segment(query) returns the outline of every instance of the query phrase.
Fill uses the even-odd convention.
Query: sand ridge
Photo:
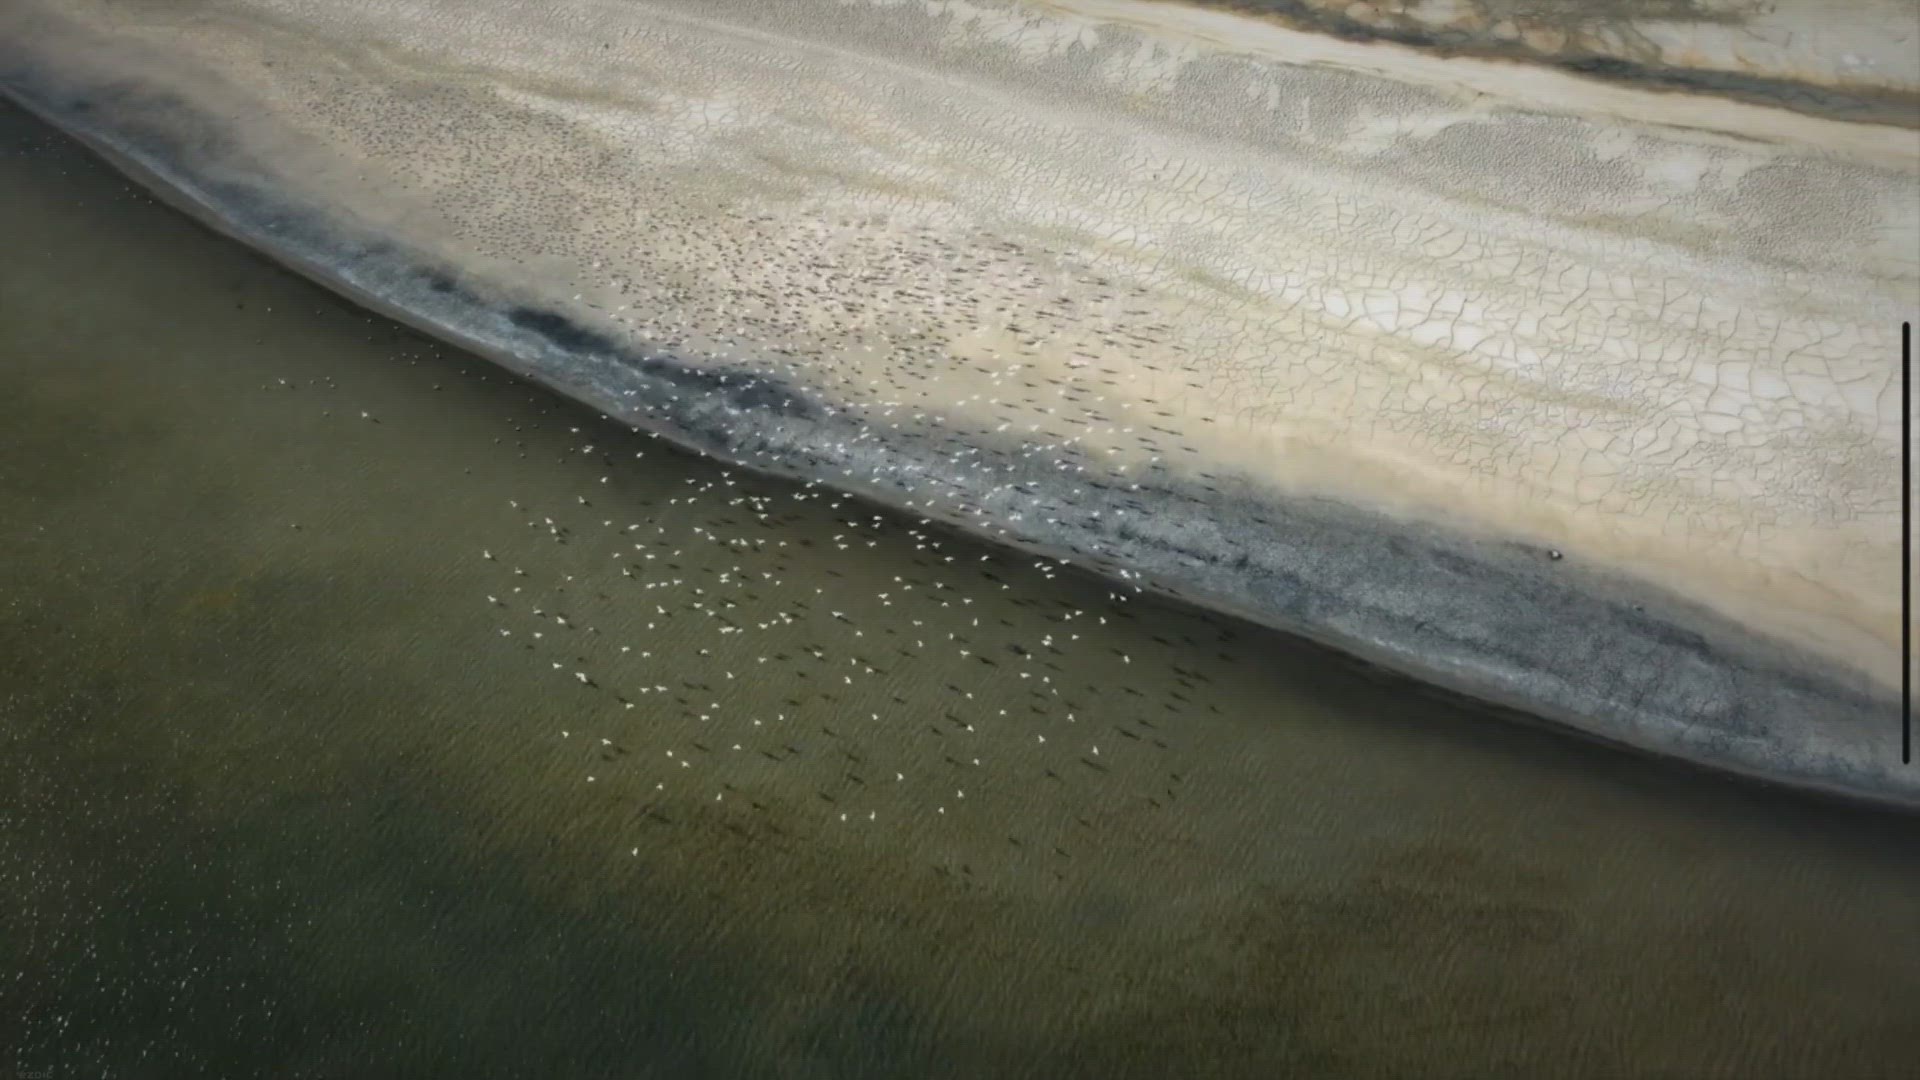
[[[1572,78],[1566,94],[1590,108],[1600,100],[1629,101],[1630,97],[1593,93],[1595,84],[1674,97],[1670,105],[1701,117],[1690,98],[1720,99],[1850,122],[1913,127],[1920,80],[1920,16],[1898,0],[1852,0],[1838,9],[1826,0],[1623,0],[1605,4],[1547,4],[1514,0],[1185,0],[1037,0],[1051,10],[1101,13],[1159,27],[1181,24],[1222,44],[1252,38],[1247,22],[1295,35],[1290,47],[1384,73],[1410,60],[1435,71],[1443,64],[1462,73],[1478,69],[1496,92],[1511,92],[1525,69]],[[1185,16],[1166,16],[1157,9],[1186,8]]]

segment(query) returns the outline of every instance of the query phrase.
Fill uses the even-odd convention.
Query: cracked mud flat
[[[1820,87],[1828,106],[1744,92],[1653,92],[1621,67],[1612,80],[1570,76],[1537,33],[1535,67],[1309,33],[1232,12],[1153,4],[565,3],[528,7],[420,2],[18,3],[0,15],[0,86],[209,220],[330,285],[600,408],[729,461],[833,484],[1325,642],[1398,670],[1614,742],[1768,780],[1912,806],[1920,783],[1898,764],[1898,326],[1920,299],[1920,136],[1872,105],[1909,100],[1917,75],[1876,45],[1816,64],[1838,42],[1913,43],[1912,15],[1867,3],[1824,18],[1835,29],[1772,55],[1724,45],[1739,12],[1700,22],[1622,8],[1692,42],[1699,69]]]

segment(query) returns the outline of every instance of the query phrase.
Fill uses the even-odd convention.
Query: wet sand
[[[1414,676],[1612,741],[1786,784],[1913,806],[1920,782],[1898,763],[1898,401],[1889,375],[1899,320],[1915,306],[1920,134],[1702,94],[1657,93],[1536,69],[1327,38],[1183,7],[1112,3],[919,7],[579,4],[495,12],[420,3],[311,6],[238,0],[183,8],[21,4],[6,67],[9,90],[231,232],[332,286],[607,411],[726,460],[833,485],[1319,640]]]
[[[16,239],[0,279],[0,807],[0,1059],[22,1074],[284,1076],[1902,1076],[1920,1039],[1920,861],[1910,821],[1801,800],[1515,726],[1361,671],[1301,642],[984,546],[911,517],[686,455],[351,305],[159,206],[63,139],[8,111],[0,135],[0,232]]]

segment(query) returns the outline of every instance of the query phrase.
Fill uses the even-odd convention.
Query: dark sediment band
[[[1497,39],[1484,31],[1419,25],[1411,20],[1399,25],[1366,22],[1298,0],[1171,0],[1185,6],[1223,10],[1272,22],[1289,29],[1324,35],[1360,44],[1384,43],[1416,49],[1438,56],[1499,60],[1545,67],[1636,89],[1715,96],[1751,104],[1786,109],[1818,118],[1920,129],[1920,95],[1908,89],[1867,85],[1830,86],[1774,75],[1684,66],[1578,49],[1555,52],[1530,47],[1523,41]],[[1681,5],[1669,16],[1705,23],[1724,21]],[[1602,8],[1589,17],[1594,24],[1607,25],[1618,17]],[[1581,29],[1580,20],[1567,20],[1569,29]]]
[[[1082,497],[1013,444],[972,439],[970,448],[997,461],[992,480],[957,466],[936,438],[869,427],[807,391],[752,373],[691,366],[659,354],[639,355],[553,311],[487,291],[360,226],[239,176],[202,168],[221,139],[217,123],[193,123],[187,103],[172,103],[164,132],[149,121],[155,102],[131,87],[76,96],[48,72],[17,67],[0,73],[0,91],[89,145],[176,205],[326,286],[640,428],[730,463],[826,484],[915,512],[902,487],[931,484],[960,497],[971,511],[927,514],[970,531],[1006,526],[992,539],[1095,566],[1119,578],[1310,639],[1459,694],[1529,714],[1588,737],[1772,783],[1884,804],[1920,809],[1920,775],[1897,762],[1899,702],[1870,678],[1815,658],[1665,592],[1529,545],[1481,539],[1322,498],[1279,498],[1207,485],[1160,470],[1134,489],[1093,483]]]

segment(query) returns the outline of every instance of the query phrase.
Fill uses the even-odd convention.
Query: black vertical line
[[[1902,376],[1903,398],[1902,429],[1902,530],[1903,534],[1902,563],[1902,763],[1912,763],[1912,561],[1912,434],[1911,430],[1913,407],[1911,370],[1912,322],[1902,322]]]

